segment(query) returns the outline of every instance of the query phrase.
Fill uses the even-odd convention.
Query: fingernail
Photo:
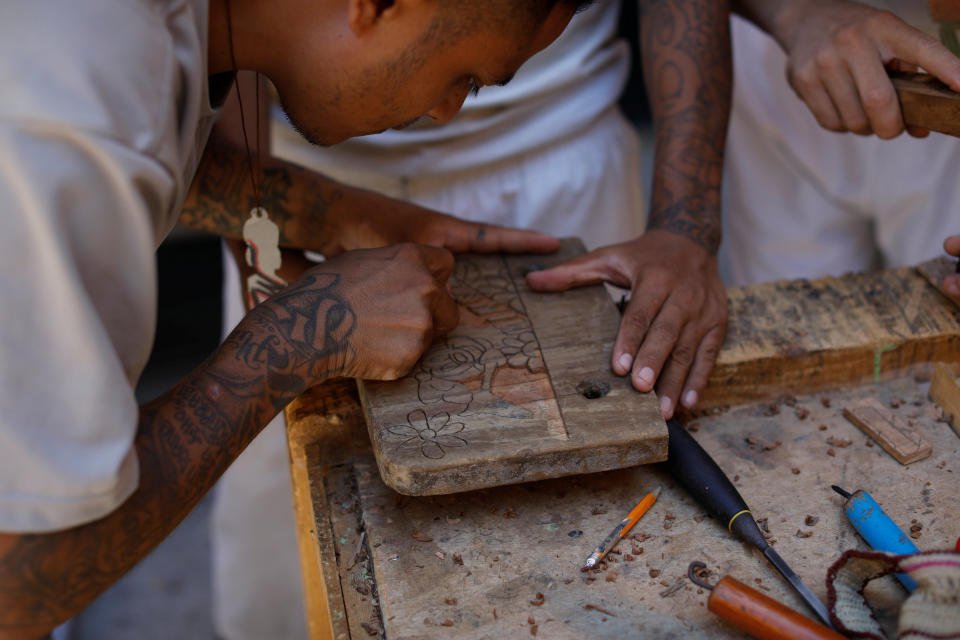
[[[688,409],[692,408],[696,404],[698,400],[698,393],[693,390],[688,390],[684,395],[683,402],[684,406]]]
[[[666,396],[662,396],[659,401],[661,412],[666,416],[670,413],[672,406],[672,400]]]
[[[618,364],[621,368],[623,370],[624,374],[629,373],[633,360],[632,356],[627,353],[623,353],[618,360]]]
[[[637,379],[642,381],[652,386],[655,380],[655,375],[653,370],[649,367],[644,367],[639,371],[637,375]]]

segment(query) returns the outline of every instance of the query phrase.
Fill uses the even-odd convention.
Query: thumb
[[[614,268],[605,254],[600,249],[588,254],[574,258],[549,269],[531,272],[526,275],[527,283],[533,290],[542,291],[561,291],[575,287],[608,282],[623,287],[629,287],[631,283],[628,278]]]

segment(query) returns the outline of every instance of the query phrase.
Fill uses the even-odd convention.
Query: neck
[[[233,70],[246,70],[263,71],[261,63],[258,59],[256,50],[245,45],[253,39],[251,35],[257,35],[256,39],[262,42],[266,40],[265,34],[254,34],[249,27],[258,23],[257,19],[251,15],[251,10],[257,4],[238,0],[209,0],[208,21],[208,49],[207,53],[208,71],[210,75]],[[236,64],[235,69],[231,50],[231,37]],[[233,30],[228,30],[228,9],[229,11],[229,22]]]

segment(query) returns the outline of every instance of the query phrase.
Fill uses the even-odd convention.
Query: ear
[[[348,0],[348,22],[351,29],[358,35],[362,34],[368,30],[383,16],[384,12],[390,9],[394,4],[394,0]]]

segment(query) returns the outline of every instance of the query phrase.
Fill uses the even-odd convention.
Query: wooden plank
[[[345,456],[367,447],[362,414],[357,397],[355,384],[352,380],[336,379],[311,388],[288,405],[285,414],[288,426],[287,436],[292,478],[296,529],[304,583],[308,633],[311,640],[344,639],[350,637],[343,595],[341,588],[329,515],[330,511],[323,485],[323,468],[336,456]],[[317,443],[322,441],[326,443],[322,448]]]
[[[932,399],[942,410],[956,433],[960,437],[960,388],[952,372],[940,362],[936,364],[931,380],[930,393]]]
[[[802,613],[813,615],[762,556],[729,535],[724,524],[713,521],[656,465],[445,496],[400,497],[381,482],[373,457],[360,457],[354,465],[363,519],[371,549],[386,638],[423,640],[531,637],[530,616],[538,628],[537,638],[618,640],[625,637],[664,638],[723,639],[747,637],[705,610],[708,593],[699,591],[684,577],[690,561],[701,560],[713,571],[710,581],[729,574]],[[807,411],[802,418],[787,407],[771,418],[767,404],[745,406],[697,419],[695,437],[727,473],[770,534],[777,550],[815,593],[824,599],[824,576],[830,564],[848,548],[865,548],[843,513],[843,500],[832,492],[829,485],[869,489],[891,517],[905,528],[913,522],[922,526],[917,544],[922,548],[949,548],[955,543],[956,494],[960,491],[960,442],[935,415],[923,389],[909,378],[844,392],[799,396],[789,402]],[[884,404],[896,403],[895,416],[916,421],[916,429],[936,447],[934,455],[907,468],[900,465],[843,418],[840,408],[869,392]],[[664,486],[659,500],[631,532],[639,539],[625,539],[602,571],[581,574],[578,568],[593,548],[647,491]],[[903,591],[894,580],[872,584],[871,599],[887,632],[895,631]],[[584,607],[590,603],[614,614]]]
[[[384,482],[399,492],[412,495],[437,495],[546,478],[621,468],[666,458],[666,428],[654,395],[635,392],[627,379],[612,374],[610,356],[620,317],[606,290],[600,285],[551,294],[535,293],[526,286],[524,274],[533,262],[547,267],[584,252],[581,242],[567,239],[558,253],[550,256],[460,256],[449,285],[462,310],[460,324],[442,343],[431,348],[408,376],[394,383],[362,382],[359,386],[373,446]]]
[[[899,99],[904,122],[908,125],[912,125],[955,136],[960,136],[960,94],[953,91],[931,74],[891,72],[891,78]]]
[[[788,393],[796,394],[854,386],[911,374],[929,375],[930,362],[940,361],[954,367],[960,364],[960,320],[955,306],[922,278],[912,267],[892,270],[844,275],[816,280],[781,281],[728,289],[729,318],[726,339],[699,406],[705,408],[762,400]]]
[[[865,398],[844,407],[844,415],[865,433],[875,440],[885,450],[902,464],[907,465],[930,456],[933,448],[918,432],[915,428],[899,418],[894,416],[891,411],[882,405],[874,398]]]

